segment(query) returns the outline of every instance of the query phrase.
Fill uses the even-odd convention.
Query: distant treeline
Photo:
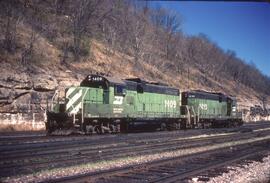
[[[206,35],[192,36],[187,36],[182,33],[182,16],[177,12],[159,7],[152,7],[149,1],[113,0],[9,0],[0,2],[1,27],[0,28],[1,48],[11,54],[15,54],[17,49],[21,46],[17,42],[17,26],[21,23],[28,24],[33,29],[29,43],[22,46],[23,50],[21,56],[22,64],[26,64],[30,62],[37,32],[47,38],[50,42],[62,50],[62,58],[64,62],[74,61],[78,61],[87,56],[91,55],[91,41],[94,39],[103,42],[107,49],[108,54],[113,54],[116,50],[134,57],[134,66],[140,69],[144,62],[155,65],[162,71],[185,75],[193,68],[198,69],[204,76],[198,81],[206,85],[210,85],[208,77],[222,84],[224,80],[235,81],[262,93],[266,95],[270,95],[270,78],[264,75],[252,64],[248,64],[239,58],[234,51],[228,50],[223,50],[209,39]],[[69,54],[73,54],[73,58],[68,57]]]

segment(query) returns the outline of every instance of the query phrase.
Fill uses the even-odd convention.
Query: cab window
[[[126,93],[126,91],[125,86],[119,85],[115,85],[114,90],[115,95],[125,95]]]

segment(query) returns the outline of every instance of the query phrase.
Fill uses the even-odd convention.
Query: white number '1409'
[[[174,100],[165,100],[165,107],[170,108],[176,108],[176,101]]]

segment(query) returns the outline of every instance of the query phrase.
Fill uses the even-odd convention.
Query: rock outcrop
[[[82,76],[78,74],[74,74],[70,71],[66,72],[65,70],[60,71],[56,69],[54,70],[45,70],[37,67],[33,67],[17,66],[15,69],[12,64],[4,62],[0,68],[1,75],[0,80],[0,112],[2,117],[5,116],[15,115],[15,117],[11,118],[0,119],[2,123],[5,121],[5,130],[7,125],[11,125],[16,126],[15,123],[23,122],[23,126],[27,126],[27,120],[30,127],[23,128],[21,129],[29,129],[33,130],[38,126],[39,130],[44,128],[41,127],[42,125],[32,125],[33,122],[38,124],[39,122],[44,121],[44,115],[47,105],[50,101],[56,90],[60,90],[64,91],[64,87],[65,88],[71,85],[79,85],[79,79],[77,78],[82,78]],[[14,129],[18,130],[18,128],[9,127],[8,129]],[[19,116],[25,116],[22,118]]]

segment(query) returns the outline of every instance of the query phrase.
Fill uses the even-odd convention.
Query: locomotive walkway
[[[96,136],[47,137],[43,136],[31,137],[18,137],[6,136],[0,139],[0,166],[1,170],[0,175],[3,181],[13,182],[11,180],[30,181],[53,181],[83,181],[88,180],[100,182],[111,180],[127,182],[128,181],[135,181],[141,182],[147,180],[164,182],[165,178],[169,180],[182,180],[189,177],[200,170],[206,171],[218,167],[223,166],[228,162],[230,163],[239,161],[242,159],[257,158],[270,152],[270,122],[264,123],[248,124],[243,127],[227,129],[213,129],[164,132],[140,133]],[[187,164],[194,168],[186,169]],[[75,176],[68,176],[73,174],[79,174]],[[22,178],[28,175],[26,180]],[[212,163],[208,165],[209,159]]]

